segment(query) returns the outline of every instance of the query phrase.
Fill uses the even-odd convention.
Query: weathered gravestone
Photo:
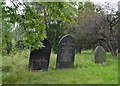
[[[72,68],[74,66],[74,62],[75,50],[75,42],[73,37],[68,34],[69,35],[66,35],[62,38],[61,39],[58,45],[58,49],[57,58],[56,67],[57,69],[61,69]]]
[[[10,52],[12,49],[12,43],[11,42],[7,42],[6,51],[7,54],[10,54]]]
[[[18,40],[20,41],[17,41],[16,46],[17,49],[19,50],[23,50],[25,46],[24,45],[22,40]]]
[[[42,41],[42,42],[44,46],[45,47],[43,47],[40,49],[31,51],[30,53],[29,66],[30,70],[48,70],[50,56],[51,50],[51,45],[49,41],[50,40],[44,39],[44,41]]]
[[[99,63],[104,64],[106,61],[106,53],[103,47],[101,46],[97,46],[94,52],[95,63]]]

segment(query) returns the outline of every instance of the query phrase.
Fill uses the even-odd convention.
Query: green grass
[[[0,52],[0,86],[2,83],[2,57]]]
[[[49,69],[48,71],[44,71],[34,72],[28,70],[29,52],[27,51],[18,52],[17,54],[8,56],[5,56],[1,59],[3,59],[2,64],[2,78],[3,84],[117,84],[118,82],[118,60],[116,59],[112,59],[111,55],[108,52],[107,55],[107,64],[103,66],[104,65],[99,65],[94,63],[94,60],[93,51],[89,51],[84,51],[80,54],[76,54],[75,59],[75,65],[73,69],[57,70],[55,70],[56,60],[56,55],[52,53],[51,56],[50,60]]]

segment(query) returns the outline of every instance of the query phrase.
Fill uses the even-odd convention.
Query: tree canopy
[[[21,40],[22,40],[26,48],[29,48],[36,49],[43,46],[41,42],[44,38],[47,38],[47,36],[50,38],[49,36],[52,35],[52,31],[53,32],[56,34],[60,35],[60,37],[57,37],[60,38],[61,36],[63,36],[58,33],[56,33],[57,29],[60,29],[57,27],[54,27],[54,31],[51,30],[49,29],[53,27],[52,26],[56,25],[57,26],[59,23],[59,27],[64,28],[63,24],[64,25],[68,23],[74,22],[73,18],[75,14],[75,10],[74,3],[70,2],[71,3],[63,2],[45,2],[47,3],[41,2],[30,2],[22,3],[18,1],[11,1],[11,6],[6,6],[5,3],[2,3],[2,25],[3,23],[2,35],[3,39],[2,40],[4,45],[3,46],[4,49],[8,43],[9,44],[12,40],[13,41],[16,43]],[[56,37],[56,35],[55,35],[52,36]],[[51,33],[50,34],[49,31],[51,31]],[[54,42],[56,39],[54,40],[53,38]],[[63,35],[63,32],[62,33]]]

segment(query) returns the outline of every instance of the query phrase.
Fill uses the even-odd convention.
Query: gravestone
[[[65,35],[64,38],[63,36],[59,42],[58,47],[57,59],[56,63],[56,67],[57,69],[61,69],[72,68],[74,66],[74,62],[75,50],[75,42],[73,37],[68,34],[69,35]]]
[[[44,47],[41,48],[37,50],[37,49],[34,50],[30,52],[29,66],[29,69],[32,70],[48,70],[50,56],[51,50],[51,45],[49,41],[50,40],[44,39],[44,41],[42,41],[42,42],[44,46]]]
[[[7,54],[10,54],[10,52],[12,49],[12,43],[11,42],[7,42],[6,51]]]
[[[18,40],[20,41],[17,41],[16,46],[17,49],[19,50],[23,50],[25,46],[24,45],[22,40]]]
[[[106,53],[103,47],[101,46],[97,46],[94,52],[95,63],[99,63],[103,64],[106,63]]]
[[[120,53],[120,47],[118,50],[118,53]]]

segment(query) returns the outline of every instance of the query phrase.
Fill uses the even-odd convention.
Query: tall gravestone
[[[37,49],[34,50],[30,52],[29,66],[29,69],[32,70],[48,70],[50,56],[51,50],[51,45],[49,41],[50,40],[44,39],[42,42],[44,46],[44,47],[41,48],[37,50]]]
[[[63,36],[59,42],[58,47],[57,59],[56,63],[56,67],[57,69],[61,69],[72,68],[74,65],[75,49],[75,42],[73,37],[68,34],[69,35],[65,35],[64,38]]]
[[[101,46],[97,46],[94,52],[95,63],[99,63],[104,64],[106,61],[106,53],[103,47]]]

